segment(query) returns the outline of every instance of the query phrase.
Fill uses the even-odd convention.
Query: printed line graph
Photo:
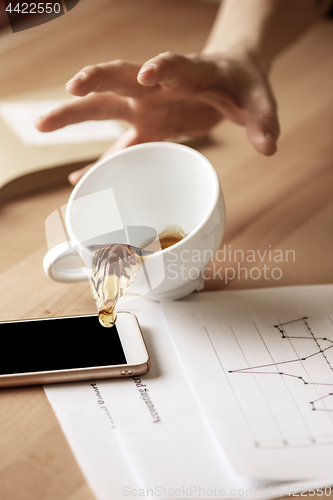
[[[287,447],[303,447],[317,445],[333,444],[333,323],[330,317],[299,316],[272,324],[268,316],[262,315],[257,317],[243,317],[241,327],[238,320],[230,317],[224,328],[223,343],[219,339],[219,331],[204,324],[204,329],[227,379],[231,390],[257,448],[268,449]]]
[[[331,362],[326,355],[326,351],[333,349],[333,341],[325,337],[316,337],[312,331],[308,323],[308,317],[304,317],[275,325],[274,326],[280,333],[282,339],[289,339],[287,340],[295,339],[299,340],[302,339],[306,341],[314,342],[316,351],[306,356],[300,357],[295,348],[295,355],[298,356],[294,359],[255,366],[243,368],[235,370],[229,370],[229,373],[251,373],[270,375],[277,375],[295,378],[301,381],[306,385],[321,386],[331,387],[332,391],[314,400],[309,402],[313,411],[324,411],[333,412],[333,407],[326,407],[324,400],[333,396],[333,382],[316,382],[311,379],[310,376],[306,379],[301,375],[297,375],[285,372],[280,369],[281,365],[286,366],[292,363],[302,363],[304,369],[306,368],[304,362],[315,356],[322,356],[324,361],[328,366],[331,371],[333,377],[333,367]],[[299,322],[302,322],[308,331],[308,335],[302,336],[288,335],[285,328],[288,325]],[[266,369],[271,367],[275,367],[276,371],[261,371],[261,369]],[[323,348],[320,344],[320,341],[328,343],[328,346]],[[317,402],[323,402],[323,407],[318,407]]]

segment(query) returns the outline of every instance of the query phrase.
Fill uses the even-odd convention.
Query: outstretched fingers
[[[43,132],[49,132],[64,127],[68,125],[90,120],[121,119],[127,121],[131,121],[131,108],[127,99],[110,94],[109,95],[91,94],[83,98],[74,98],[67,103],[57,108],[46,115],[38,118],[35,122],[37,129]]]
[[[171,93],[175,92],[186,97],[193,95],[201,101],[208,104],[223,116],[238,124],[245,125],[249,140],[257,151],[265,155],[273,155],[277,149],[276,144],[279,134],[279,124],[276,109],[276,104],[269,85],[258,72],[257,68],[252,68],[250,72],[248,67],[237,65],[223,64],[219,67],[208,59],[203,59],[194,55],[186,57],[178,54],[167,52],[155,57],[144,63],[139,72],[137,78],[138,82],[144,87],[159,86]]]
[[[137,97],[143,94],[146,90],[138,82],[136,77],[140,69],[140,64],[119,60],[109,62],[85,67],[70,80],[67,83],[66,87],[69,93],[78,96],[84,96],[92,92],[104,92],[111,91],[119,95],[129,97]]]

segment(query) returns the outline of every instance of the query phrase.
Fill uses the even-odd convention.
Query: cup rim
[[[192,155],[200,158],[200,159],[213,176],[214,190],[211,202],[205,215],[197,226],[184,238],[170,247],[156,252],[158,255],[170,252],[170,250],[177,248],[186,242],[196,234],[207,222],[214,210],[217,204],[221,190],[218,176],[215,169],[211,163],[203,154],[192,148],[182,144],[161,141],[159,142],[150,142],[134,145],[118,151],[100,160],[90,169],[84,175],[78,182],[71,192],[69,200],[67,204],[65,220],[67,230],[72,240],[80,245],[82,243],[76,239],[69,217],[76,196],[84,183],[101,167],[110,161],[116,158],[136,149],[156,149],[160,148],[173,149],[179,149],[186,150]]]

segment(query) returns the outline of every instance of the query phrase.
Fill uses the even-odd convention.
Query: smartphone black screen
[[[105,328],[99,323],[98,316],[85,316],[83,317],[75,317],[5,323],[0,323],[0,375],[10,374],[92,367],[126,364],[126,360],[116,326]]]

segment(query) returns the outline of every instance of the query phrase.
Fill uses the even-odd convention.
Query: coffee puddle
[[[131,289],[133,282],[146,261],[152,255],[158,251],[166,249],[182,240],[187,234],[182,231],[178,226],[173,225],[159,235],[157,239],[150,245],[143,249],[133,246],[122,244],[115,244],[96,247],[91,248],[93,254],[92,265],[92,271],[90,283],[93,297],[99,312],[99,321],[105,327],[110,328],[116,323],[116,306],[119,299]]]

